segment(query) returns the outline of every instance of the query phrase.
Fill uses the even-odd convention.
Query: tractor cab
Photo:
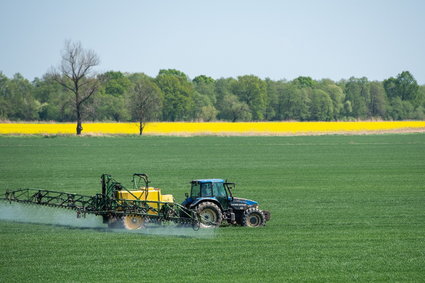
[[[183,205],[192,207],[196,206],[200,202],[208,200],[216,202],[220,205],[223,210],[228,209],[229,205],[233,198],[231,190],[235,185],[234,183],[228,183],[221,179],[200,179],[191,181],[191,188],[190,195],[186,194],[186,199]]]

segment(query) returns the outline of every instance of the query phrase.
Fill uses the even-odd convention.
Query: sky
[[[246,75],[254,75],[263,78],[291,80],[299,76],[309,76],[317,80],[328,78],[336,81],[353,77],[366,77],[370,80],[382,80],[396,76],[403,71],[410,71],[420,84],[425,84],[425,0],[300,0],[296,1],[276,0],[159,0],[155,1],[135,0],[110,1],[106,0],[37,0],[0,0],[0,72],[10,77],[19,72],[29,80],[42,76],[54,66],[59,65],[65,40],[80,41],[84,49],[93,49],[101,59],[96,72],[117,71],[134,73],[139,71],[155,78],[160,69],[176,69],[185,73],[192,79],[199,75],[206,75],[216,79]]]

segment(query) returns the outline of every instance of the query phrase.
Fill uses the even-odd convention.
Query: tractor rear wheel
[[[250,208],[245,211],[242,218],[242,224],[243,226],[254,227],[264,226],[265,224],[265,217],[264,213],[260,210],[256,208]]]
[[[128,215],[123,218],[123,224],[126,230],[134,230],[143,228],[144,226],[145,219],[141,216],[137,215]]]
[[[222,211],[221,210],[215,203],[211,202],[203,202],[197,206],[196,209],[200,216],[200,227],[203,228],[212,228],[217,227],[221,224],[223,217]]]

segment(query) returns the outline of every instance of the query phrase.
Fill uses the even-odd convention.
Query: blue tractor
[[[217,227],[221,225],[223,221],[227,222],[231,224],[252,227],[264,226],[266,222],[270,219],[270,211],[260,210],[256,201],[241,198],[233,197],[232,190],[235,186],[235,183],[230,183],[220,179],[199,179],[191,181],[191,190],[190,195],[186,193],[186,200],[181,204],[187,208],[196,210],[200,216],[201,227]]]

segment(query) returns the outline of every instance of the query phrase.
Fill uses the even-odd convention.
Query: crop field
[[[139,136],[87,137],[59,136],[0,136],[0,194],[9,189],[33,187],[92,195],[100,192],[99,176],[103,173],[108,173],[129,187],[131,175],[136,172],[149,174],[153,186],[162,188],[164,193],[172,193],[178,202],[183,201],[185,192],[189,191],[189,181],[196,178],[224,178],[237,183],[234,195],[259,201],[260,207],[271,211],[272,218],[265,227],[255,229],[229,226],[198,231],[173,227],[153,228],[149,231],[129,232],[108,230],[96,216],[78,220],[72,212],[61,212],[56,209],[0,204],[0,282],[7,282],[194,282],[279,282],[286,281],[359,282],[384,281],[423,282],[425,277],[425,133],[411,134],[298,136],[284,137],[223,137],[207,136],[189,137]]]
[[[425,132],[425,121],[360,121],[358,122],[234,122],[157,122],[147,123],[143,133],[146,135],[180,135],[186,136],[201,135],[256,135],[274,135],[278,136],[285,135],[309,135],[358,133],[383,132]],[[75,134],[75,123],[0,123],[0,134],[45,134],[50,135],[59,134],[64,135]],[[106,134],[134,135],[139,133],[139,123],[83,123],[83,134],[93,135]]]

